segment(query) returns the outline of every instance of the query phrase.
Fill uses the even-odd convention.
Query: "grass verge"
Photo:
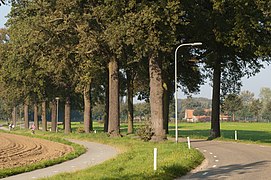
[[[115,158],[107,161],[102,164],[80,171],[73,173],[64,173],[46,179],[53,179],[57,180],[68,179],[83,179],[81,180],[96,179],[165,179],[173,179],[177,177],[180,177],[199,165],[204,159],[203,155],[194,149],[188,149],[186,143],[176,143],[168,141],[158,143],[150,142],[144,142],[131,136],[127,136],[120,138],[109,138],[105,133],[89,134],[83,134],[71,133],[70,135],[66,135],[67,138],[73,138],[107,144],[118,148],[122,153]],[[157,171],[153,171],[153,149],[158,148],[158,166]]]

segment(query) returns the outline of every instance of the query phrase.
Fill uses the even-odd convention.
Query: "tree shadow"
[[[260,131],[241,130],[240,130],[238,130],[237,133],[238,140],[251,141],[256,142],[267,143],[271,143],[271,134],[270,132]],[[208,130],[179,130],[179,137],[184,137],[199,138],[206,139],[209,137],[210,133],[210,131]],[[235,140],[235,131],[233,130],[221,130],[221,137],[223,138]],[[169,136],[174,136],[175,134],[175,130],[174,132],[173,130],[169,132]]]
[[[191,169],[186,169],[188,168],[181,165],[173,164],[174,165],[161,167],[160,166],[161,170],[151,174],[141,173],[136,173],[129,174],[119,175],[117,179],[130,179],[143,180],[147,179],[164,180],[171,180],[177,177],[179,177],[185,175],[185,173],[189,171]]]

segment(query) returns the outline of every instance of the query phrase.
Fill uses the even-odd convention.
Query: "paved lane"
[[[216,179],[243,180],[241,179],[250,180],[266,180],[271,179],[271,147],[267,146],[251,144],[247,144],[232,142],[209,141],[201,140],[192,140],[191,145],[195,148],[202,152],[206,158],[206,161],[202,165],[186,176],[178,179],[191,179],[195,180],[202,179]]]

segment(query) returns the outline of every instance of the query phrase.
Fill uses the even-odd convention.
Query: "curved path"
[[[189,179],[193,180],[210,179],[216,179],[238,180],[242,179],[249,180],[256,180],[254,179],[262,180],[262,179],[266,180],[271,178],[271,147],[267,146],[252,144],[248,144],[232,142],[209,141],[203,140],[191,140],[191,146],[197,149],[203,153],[206,159],[203,164],[191,172],[187,175],[177,179]]]
[[[35,170],[30,172],[20,174],[4,178],[6,180],[27,180],[52,176],[63,172],[71,172],[84,169],[88,167],[96,165],[116,156],[118,153],[116,149],[110,146],[102,144],[90,142],[75,140],[69,140],[75,143],[80,144],[86,147],[87,148],[87,152],[79,157],[69,161],[42,169]]]

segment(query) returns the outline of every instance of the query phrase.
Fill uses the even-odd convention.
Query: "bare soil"
[[[11,134],[4,133],[0,133],[0,169],[23,166],[27,165],[44,160],[54,159],[61,156],[65,155],[73,151],[73,147],[59,143],[41,139],[22,136]]]

